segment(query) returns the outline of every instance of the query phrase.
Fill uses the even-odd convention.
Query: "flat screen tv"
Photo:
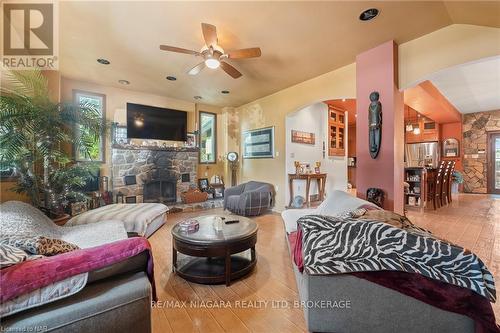
[[[131,103],[127,103],[127,138],[149,139],[176,141],[187,141],[187,112],[181,111]]]

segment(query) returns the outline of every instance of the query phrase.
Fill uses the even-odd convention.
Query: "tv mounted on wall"
[[[127,138],[148,139],[179,141],[187,141],[187,113],[183,111],[137,104],[131,103],[127,103]]]

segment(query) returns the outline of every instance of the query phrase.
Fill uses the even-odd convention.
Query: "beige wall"
[[[462,24],[454,24],[446,27],[403,44],[399,45],[399,85],[402,90],[413,86],[427,79],[429,75],[446,68],[489,57],[500,55],[500,29],[488,27]]]
[[[61,95],[62,101],[72,101],[73,95],[73,90],[80,90],[106,95],[106,117],[108,121],[125,124],[126,120],[126,103],[128,102],[168,108],[180,110],[188,112],[188,131],[194,131],[195,127],[198,122],[197,110],[212,112],[217,113],[222,113],[221,108],[203,105],[162,96],[144,93],[131,90],[99,85],[92,83],[63,78],[61,85]],[[106,145],[105,160],[101,171],[103,175],[109,175],[110,171],[110,155],[111,151],[110,138],[108,133]],[[223,142],[222,135],[223,131],[219,130],[225,126],[224,117],[218,117],[218,127],[219,138],[218,142]],[[210,165],[210,170],[209,175],[224,169],[224,163],[219,162],[215,165]],[[218,145],[218,153],[225,151],[225,147]],[[203,176],[204,173],[199,175]]]
[[[352,64],[304,82],[240,107],[231,112],[229,124],[230,130],[229,136],[233,142],[228,145],[241,153],[240,141],[241,131],[270,126],[275,126],[275,159],[247,159],[241,161],[240,170],[240,182],[254,180],[268,182],[274,184],[277,190],[276,199],[276,209],[281,210],[285,205],[285,191],[288,191],[284,172],[286,160],[285,141],[286,115],[299,110],[311,104],[331,99],[355,97],[356,88],[355,83],[355,66]]]

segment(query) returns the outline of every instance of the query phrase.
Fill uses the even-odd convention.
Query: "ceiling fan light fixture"
[[[220,65],[220,61],[218,59],[212,58],[207,58],[205,61],[205,65],[209,68],[213,69],[217,69]]]

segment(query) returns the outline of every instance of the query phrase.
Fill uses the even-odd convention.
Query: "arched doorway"
[[[303,173],[315,173],[316,162],[321,163],[320,172],[326,174],[326,194],[333,190],[349,190],[349,174],[348,169],[355,169],[355,117],[356,104],[354,99],[332,99],[311,104],[287,115],[286,120],[286,176],[296,173],[296,163],[299,163]],[[306,186],[306,181],[293,181],[293,190],[294,196],[302,196],[305,200]],[[311,182],[310,191],[310,201],[317,205],[319,197],[319,189],[316,182]],[[331,112],[342,116],[335,119],[338,124],[332,123]],[[285,193],[285,202],[289,204],[290,198],[289,188]]]

